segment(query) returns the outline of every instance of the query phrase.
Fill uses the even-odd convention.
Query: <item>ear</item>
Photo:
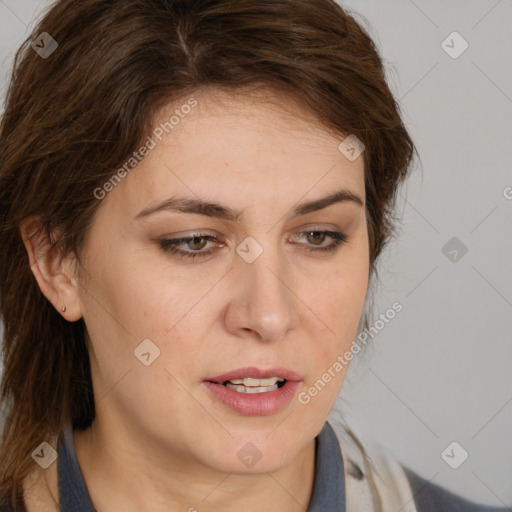
[[[83,315],[79,295],[79,285],[75,273],[76,260],[73,254],[64,256],[61,249],[57,247],[51,248],[51,241],[42,227],[40,217],[32,216],[22,221],[19,226],[22,239],[28,254],[31,269],[42,293],[53,305],[60,314],[69,321],[79,320]]]

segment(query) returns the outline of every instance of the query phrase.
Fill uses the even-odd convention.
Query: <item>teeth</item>
[[[277,384],[269,386],[246,386],[242,384],[239,385],[233,384],[229,380],[225,385],[227,388],[240,393],[251,394],[263,393],[273,391],[278,389]]]
[[[227,388],[237,392],[249,394],[263,393],[273,391],[278,389],[277,382],[284,382],[285,378],[275,377],[269,377],[271,378],[259,379],[251,378],[237,379],[233,379],[224,383]]]
[[[285,379],[277,377],[272,377],[264,379],[247,378],[241,379],[233,379],[228,382],[234,385],[243,385],[247,387],[256,387],[254,388],[263,387],[274,386],[278,382],[284,382]]]

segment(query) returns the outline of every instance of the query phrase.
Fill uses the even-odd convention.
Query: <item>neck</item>
[[[77,457],[95,509],[107,512],[115,510],[131,511],[150,510],[156,512],[172,510],[194,512],[241,512],[245,511],[258,512],[278,511],[283,512],[303,512],[307,510],[313,492],[315,469],[315,440],[311,441],[288,465],[274,472],[246,475],[231,473],[220,473],[193,460],[188,460],[184,454],[173,454],[126,430],[119,431],[105,426],[96,418],[92,426],[84,431],[74,430],[74,440]]]

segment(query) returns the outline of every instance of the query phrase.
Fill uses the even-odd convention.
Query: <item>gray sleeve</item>
[[[405,473],[408,479],[413,493],[414,499],[418,512],[510,512],[510,508],[490,506],[469,501],[462,497],[449,491],[438,485],[430,482],[406,467],[402,466]]]

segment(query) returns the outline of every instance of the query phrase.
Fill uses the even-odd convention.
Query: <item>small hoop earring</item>
[[[62,313],[63,312],[66,312],[66,307],[65,306],[61,308]]]

